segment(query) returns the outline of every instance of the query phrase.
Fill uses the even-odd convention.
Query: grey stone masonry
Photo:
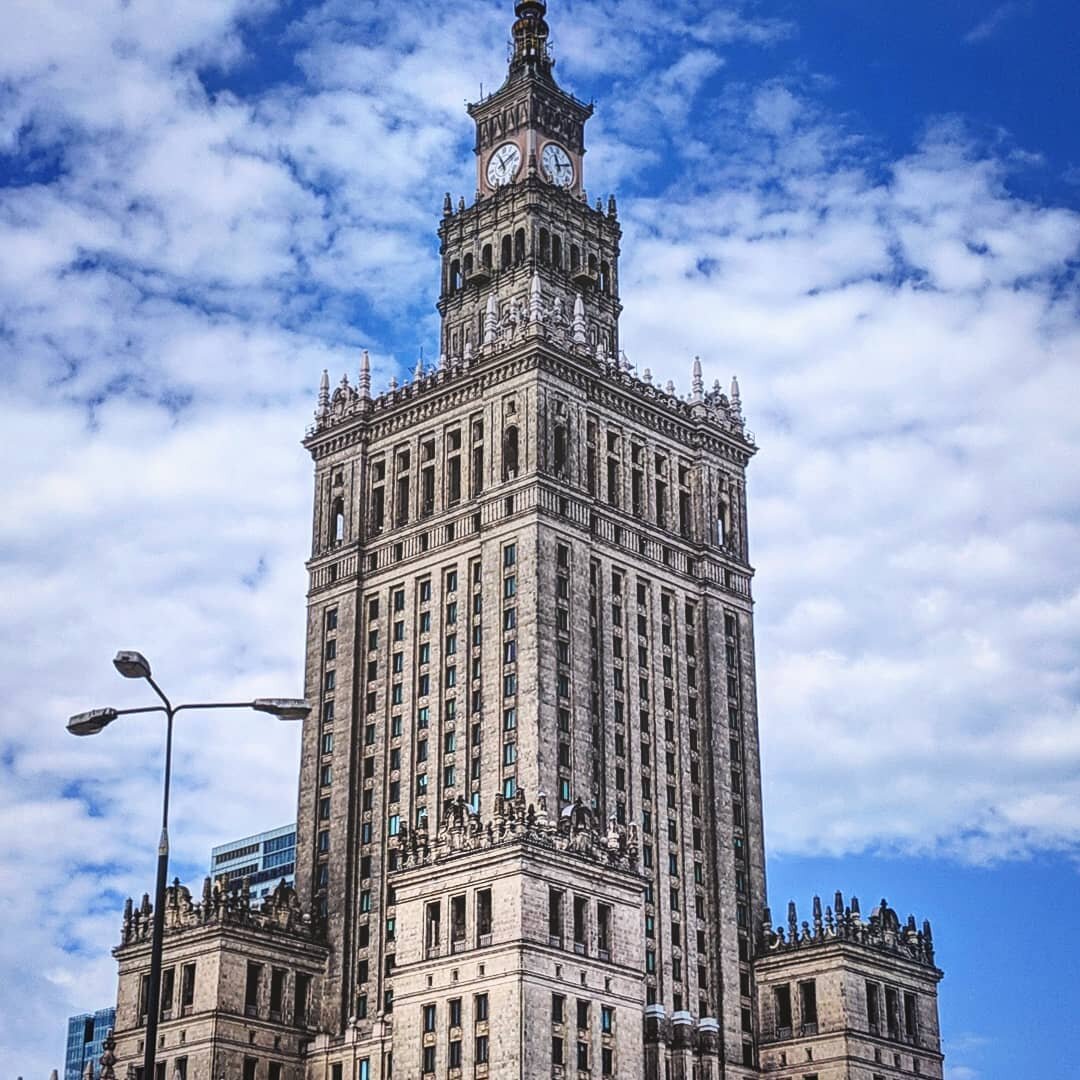
[[[812,921],[799,921],[794,903],[789,905],[787,930],[773,927],[767,913],[763,924],[755,966],[760,1030],[762,1071],[781,1080],[815,1075],[821,1080],[896,1080],[916,1075],[941,1080],[943,1067],[936,991],[943,974],[935,965],[932,931],[927,921],[920,930],[911,916],[904,925],[884,899],[864,921],[857,897],[847,907],[839,892],[824,913],[819,898],[814,900]]]
[[[199,902],[177,881],[167,891],[161,1005],[157,1059],[160,1076],[199,1080],[244,1080],[254,1068],[260,1077],[274,1076],[276,1080],[301,1080],[306,1074],[306,1049],[318,1026],[313,1006],[319,999],[328,952],[322,941],[321,927],[301,910],[295,891],[283,882],[262,905],[252,905],[246,884],[231,892],[207,879]],[[120,965],[113,1056],[119,1075],[141,1080],[150,958],[151,904],[146,896],[138,908],[127,902],[120,945],[113,951]]]

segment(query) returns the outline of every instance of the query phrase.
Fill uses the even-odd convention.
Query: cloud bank
[[[178,697],[296,693],[301,683],[310,465],[299,445],[321,370],[354,371],[361,344],[374,350],[377,381],[434,349],[437,258],[433,236],[442,192],[472,189],[471,137],[462,102],[501,77],[507,5],[310,4],[290,17],[263,0],[82,7],[63,0],[14,1],[0,15],[7,48],[0,63],[0,418],[6,437],[0,529],[4,711],[0,732],[0,899],[6,914],[0,956],[3,1068],[31,1077],[59,1064],[62,1016],[110,999],[119,902],[151,885],[162,734],[153,721],[115,725],[97,739],[74,741],[61,730],[66,715],[93,705],[141,700],[109,667],[116,647],[143,648]],[[709,379],[739,374],[761,451],[750,472],[769,843],[776,852],[914,851],[984,862],[1080,845],[1077,516],[1080,213],[1018,199],[1009,189],[1010,148],[980,144],[957,118],[939,118],[895,161],[817,101],[811,78],[726,82],[726,49],[769,47],[798,29],[731,4],[561,3],[553,14],[563,82],[599,103],[588,164],[593,192],[618,190],[625,231],[623,343],[632,360],[687,388],[691,357],[701,354]],[[288,819],[293,810],[298,737],[288,726],[241,715],[189,719],[178,735],[174,853],[181,872],[201,873],[211,844]]]

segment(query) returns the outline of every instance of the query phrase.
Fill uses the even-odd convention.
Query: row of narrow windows
[[[389,515],[395,528],[407,525],[414,515],[422,520],[436,513],[436,444],[434,436],[421,442],[419,469],[414,468],[410,448],[399,449],[393,457],[394,477],[392,488],[388,482],[386,458],[373,462],[371,469],[371,494],[367,528],[368,535],[376,535],[386,528]],[[657,527],[676,530],[687,539],[693,535],[693,505],[690,465],[678,462],[677,477],[669,476],[669,461],[664,455],[653,455],[652,516],[646,500],[645,447],[635,443],[631,445],[629,509],[636,518],[654,517]],[[608,431],[606,453],[601,454],[596,423],[588,422],[586,453],[586,488],[594,498],[605,497],[609,505],[620,508],[624,500],[623,475],[625,467],[619,434]],[[453,430],[447,437],[445,504],[449,508],[461,502],[463,495],[463,460],[460,429]],[[553,428],[551,470],[555,476],[569,478],[571,471],[571,440],[568,420],[559,420]],[[484,484],[484,450],[483,421],[473,421],[469,497],[481,495]],[[501,480],[515,480],[520,470],[520,432],[517,424],[511,424],[503,431]],[[329,546],[335,547],[346,541],[345,497],[335,493],[330,502]],[[715,513],[715,543],[727,547],[731,538],[731,497],[725,486]],[[418,484],[419,507],[412,503]],[[392,497],[392,516],[387,510]]]
[[[539,264],[566,271],[575,276],[586,275],[605,296],[613,293],[613,280],[610,263],[592,254],[584,255],[578,244],[570,244],[565,254],[562,238],[549,232],[547,228],[540,228],[534,254]],[[482,247],[478,265],[472,252],[450,262],[445,291],[450,295],[460,292],[479,269],[489,275],[495,268],[495,250],[490,242]],[[499,270],[505,270],[524,264],[527,258],[526,230],[518,229],[513,234],[507,233],[502,237],[499,247]]]

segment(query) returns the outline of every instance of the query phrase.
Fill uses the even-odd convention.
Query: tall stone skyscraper
[[[208,881],[198,904],[179,886],[171,892],[170,957],[192,1018],[204,1007],[220,1023],[184,1031],[184,1074],[226,1080],[372,1080],[393,1077],[618,1077],[654,1080],[748,1080],[764,1068],[803,1080],[941,1073],[930,931],[901,926],[885,903],[864,923],[856,903],[775,932],[767,909],[745,473],[756,448],[744,425],[737,383],[706,389],[697,361],[686,398],[631,370],[618,346],[620,229],[614,197],[591,205],[585,193],[586,124],[593,110],[555,83],[543,0],[518,0],[508,76],[500,89],[468,109],[476,127],[477,195],[471,205],[446,197],[441,225],[441,354],[437,365],[375,396],[366,355],[356,383],[323,381],[315,422],[305,441],[316,465],[305,681],[313,710],[304,727],[299,788],[295,893],[283,884],[262,909]],[[146,902],[125,916],[118,1029],[137,1037],[148,915]],[[218,979],[200,1000],[198,972],[210,966]],[[874,1055],[876,1033],[907,1048]]]

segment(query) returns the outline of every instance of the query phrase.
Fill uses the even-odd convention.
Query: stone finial
[[[398,381],[395,375],[391,375],[389,382],[389,388],[392,392],[398,388]]]
[[[418,357],[413,374],[414,381],[419,382],[424,376],[424,367],[422,358]]]
[[[576,344],[583,345],[587,344],[587,327],[586,323],[583,296],[579,293],[575,296],[573,319],[573,337]]]
[[[444,216],[451,216],[453,212],[453,206],[451,196],[447,191],[444,198],[443,211]]]
[[[652,373],[650,368],[646,367],[643,371],[643,376],[642,374],[643,382],[647,385],[652,385]]]
[[[542,322],[543,312],[541,286],[541,280],[538,273],[534,273],[530,283],[529,306],[530,318],[530,322],[536,324]]]
[[[116,1057],[115,1053],[116,1041],[111,1028],[107,1033],[103,1043],[103,1052],[100,1059],[100,1073],[99,1080],[116,1080],[115,1071]]]
[[[730,400],[732,413],[740,422],[743,418],[739,385],[737,377],[733,376],[731,384]]]
[[[610,195],[608,201],[608,215],[613,218],[617,216],[617,207],[615,195]]]
[[[595,208],[598,213],[603,213],[603,205],[601,197],[597,197]]]
[[[362,400],[370,400],[371,394],[371,371],[370,356],[368,350],[364,349],[362,352],[360,370],[358,382],[358,387]]]
[[[793,942],[798,940],[798,918],[796,905],[794,901],[790,901],[788,905],[788,925],[790,938]]]
[[[703,400],[704,392],[704,386],[702,364],[699,356],[695,356],[692,368],[692,397],[695,402],[699,402]]]
[[[447,363],[447,357],[445,352],[440,352],[438,360],[438,370],[441,371],[445,370]]]
[[[497,334],[497,304],[494,292],[489,294],[486,308],[485,319],[484,345],[494,344]]]
[[[458,211],[461,212],[465,210],[466,206],[464,196],[460,196],[458,203]]]
[[[670,379],[665,386],[665,392],[669,395],[674,396],[676,392],[676,388],[674,382]]]
[[[820,936],[823,927],[822,906],[821,900],[819,896],[813,896],[813,922],[815,934]]]
[[[325,417],[329,411],[330,400],[329,381],[328,371],[325,368],[321,376],[316,416],[320,418]]]

